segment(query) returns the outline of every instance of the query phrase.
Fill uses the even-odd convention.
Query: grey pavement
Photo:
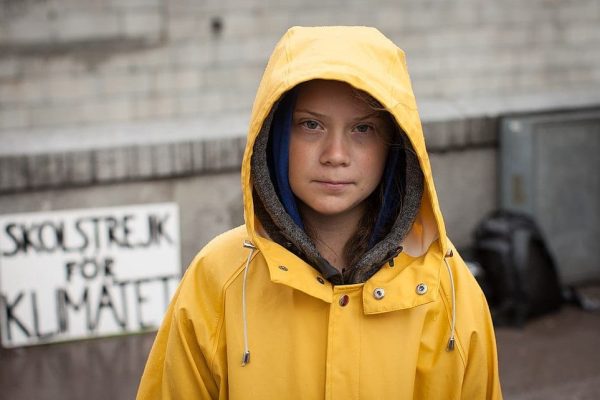
[[[587,312],[573,307],[565,306],[560,312],[531,321],[522,329],[496,328],[501,376],[504,395],[507,400],[600,400],[600,312]]]

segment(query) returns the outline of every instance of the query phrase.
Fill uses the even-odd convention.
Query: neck
[[[355,233],[358,228],[359,222],[364,212],[364,207],[357,207],[342,215],[326,216],[317,213],[300,204],[300,211],[302,215],[303,221],[307,229],[307,233],[311,238],[320,254],[333,266],[340,271],[347,266],[348,260],[346,259],[345,248],[347,242]]]

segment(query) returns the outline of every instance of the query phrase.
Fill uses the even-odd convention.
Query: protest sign
[[[2,341],[3,347],[11,347],[152,330],[158,327],[181,276],[178,208],[176,204],[167,203],[93,209],[0,215],[0,314]]]

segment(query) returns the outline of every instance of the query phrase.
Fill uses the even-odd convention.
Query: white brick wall
[[[472,97],[528,94],[552,89],[556,93],[600,87],[600,4],[597,0],[559,1],[535,0],[506,0],[499,2],[480,0],[381,0],[373,2],[332,0],[278,1],[240,0],[236,1],[206,0],[49,0],[44,2],[26,1],[0,14],[0,130],[25,129],[164,119],[173,119],[250,111],[256,87],[268,56],[282,33],[291,25],[360,24],[376,26],[406,50],[416,95],[420,101],[440,98],[465,100]],[[221,20],[222,30],[218,35],[211,30],[213,20]]]
[[[18,6],[4,4],[4,19],[0,29],[0,43],[38,44],[43,43],[50,45],[75,41],[97,40],[102,39],[148,36],[158,37],[164,29],[163,1],[159,0],[149,1],[125,0],[118,2],[108,2],[92,0],[49,0],[42,2],[24,1]]]

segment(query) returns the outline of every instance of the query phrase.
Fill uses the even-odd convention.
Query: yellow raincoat
[[[405,62],[404,53],[375,29],[359,27],[291,28],[276,47],[266,69],[255,100],[242,168],[242,179],[246,224],[217,237],[200,252],[187,271],[160,328],[141,381],[137,399],[467,399],[501,399],[494,334],[485,297],[447,237],[435,190],[420,121]],[[424,176],[424,188],[420,210],[403,244],[404,250],[364,283],[335,286],[323,278],[316,269],[266,236],[255,213],[250,168],[254,142],[266,118],[279,98],[299,83],[317,78],[343,81],[370,94],[384,105],[410,139]]]

